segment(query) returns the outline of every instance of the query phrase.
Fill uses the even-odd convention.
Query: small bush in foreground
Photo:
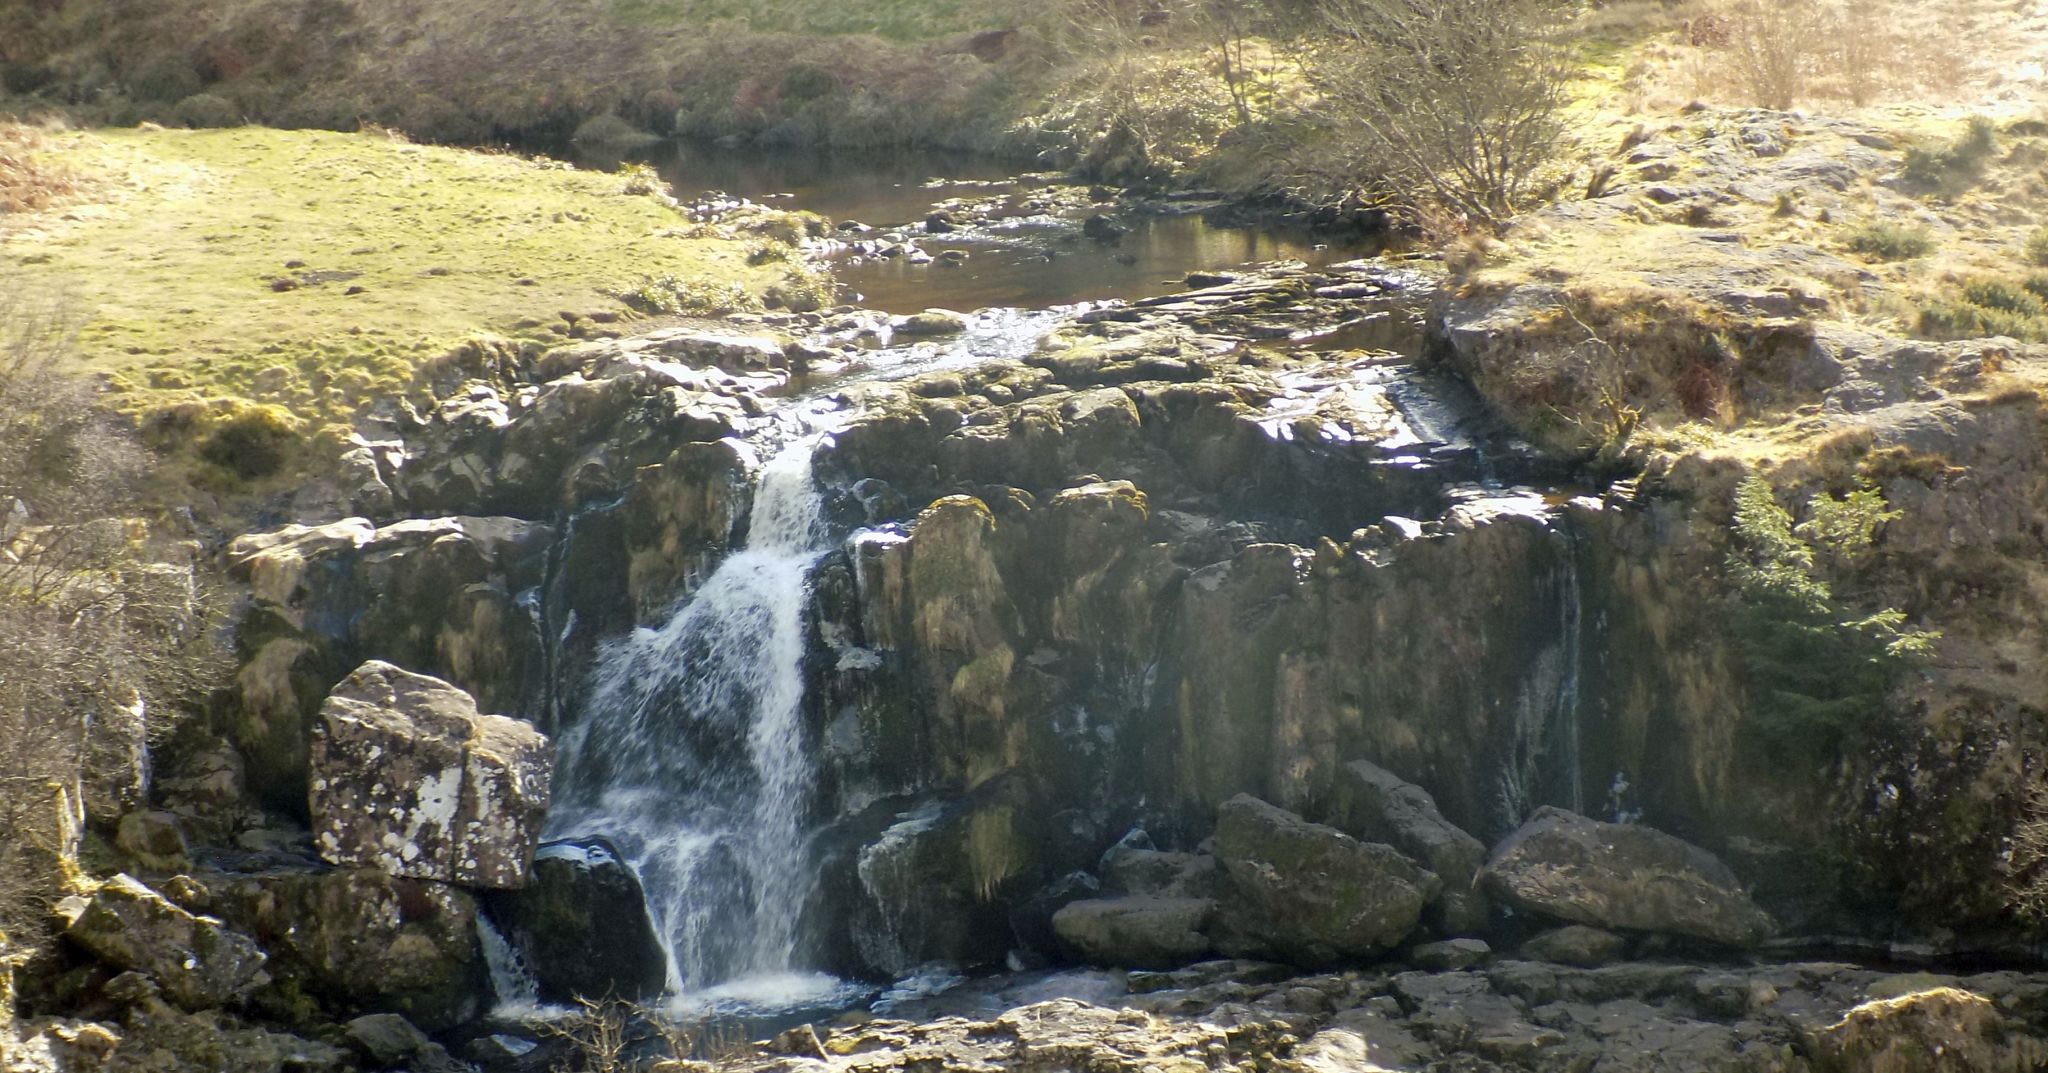
[[[1899,261],[1925,256],[1933,251],[1934,243],[1932,236],[1925,228],[1874,222],[1860,227],[1849,236],[1848,247],[1852,252],[1881,261]]]
[[[126,429],[99,406],[91,383],[61,372],[75,356],[64,307],[29,279],[0,277],[0,944],[31,950],[47,936],[49,904],[64,891],[67,839],[57,802],[84,802],[102,819],[139,803],[139,749],[202,699],[224,669],[213,636],[217,611],[193,573],[150,558],[129,515],[150,474],[148,457]]]

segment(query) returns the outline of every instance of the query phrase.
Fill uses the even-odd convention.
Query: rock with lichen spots
[[[549,800],[551,757],[548,739],[523,720],[479,713],[471,696],[443,681],[371,660],[336,687],[322,706],[313,734],[310,806],[316,845],[322,857],[335,864],[376,868],[393,875],[489,888],[517,888],[526,882]]]

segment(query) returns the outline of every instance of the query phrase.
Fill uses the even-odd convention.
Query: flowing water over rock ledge
[[[242,848],[204,851],[158,919],[209,912],[267,941],[272,979],[249,1000],[289,1025],[401,1010],[491,1068],[538,1069],[558,1057],[515,1022],[472,1021],[493,1000],[521,1009],[598,989],[759,1027],[832,1018],[900,979],[872,1008],[925,1022],[795,1032],[740,1063],[769,1068],[1252,1068],[1827,1069],[1936,1024],[1964,1033],[1939,1045],[2021,1070],[2048,1011],[2039,976],[1895,978],[1845,965],[1752,963],[1765,934],[1919,938],[1932,922],[1867,916],[1814,877],[1804,817],[1764,816],[1741,793],[1747,763],[1717,715],[1728,673],[1696,571],[1714,560],[1674,500],[1594,485],[1501,432],[1478,399],[1423,354],[1429,339],[1466,363],[1486,349],[1443,329],[1434,278],[1412,265],[1380,261],[1222,273],[1174,295],[1040,312],[786,314],[452,364],[432,411],[391,410],[386,437],[363,436],[340,494],[351,517],[243,537],[230,556],[254,595],[231,730],[239,752],[171,773],[169,801]],[[444,678],[490,711],[529,718],[559,745],[548,834],[526,889],[487,893],[327,865],[273,822],[222,808],[241,777],[274,809],[304,817],[313,771],[309,738],[328,690],[369,659]],[[1320,976],[1243,960],[1178,968],[1220,954],[1334,969]],[[1046,974],[1041,966],[1092,962],[1130,971]]]

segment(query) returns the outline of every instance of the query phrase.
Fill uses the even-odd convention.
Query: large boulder
[[[602,839],[591,838],[549,843],[536,852],[532,880],[523,889],[491,893],[485,905],[490,916],[534,976],[541,1000],[556,1003],[607,996],[639,1001],[659,994],[667,982],[667,965],[647,911],[641,883],[614,847]]]
[[[1433,797],[1425,790],[1368,761],[1359,760],[1340,768],[1336,777],[1332,825],[1359,839],[1389,844],[1416,859],[1444,882],[1441,900],[1432,907],[1435,925],[1446,934],[1468,934],[1484,930],[1487,924],[1487,904],[1477,878],[1486,858],[1486,845],[1442,816]]]
[[[109,965],[142,973],[155,980],[168,1000],[190,1011],[237,1004],[270,979],[265,971],[266,954],[250,938],[229,929],[221,921],[186,911],[126,874],[116,876],[97,890],[63,932],[67,939]]]
[[[513,888],[525,884],[549,800],[552,761],[548,739],[524,721],[479,713],[470,695],[440,680],[371,660],[336,687],[322,706],[313,734],[310,809],[320,856],[337,865],[374,867],[394,875],[490,888]]]
[[[1602,928],[1641,931],[1689,937],[1740,947],[1753,946],[1772,933],[1773,923],[1751,900],[1728,867],[1706,850],[1644,826],[1605,823],[1547,805],[1496,849],[1483,874],[1490,894],[1521,911]]]
[[[1361,842],[1336,829],[1314,823],[1242,793],[1224,802],[1219,811],[1215,851],[1225,874],[1219,947],[1233,956],[1267,955],[1304,965],[1328,965],[1378,954],[1398,944],[1414,929],[1426,904],[1440,891],[1440,880],[1388,845]]]
[[[448,884],[392,876],[375,868],[275,867],[251,874],[199,872],[192,877],[203,886],[209,909],[237,929],[264,939],[275,985],[255,996],[259,1005],[277,1019],[307,1024],[376,1012],[397,1013],[428,1031],[441,1031],[487,1012],[492,990],[480,939],[476,898]]]
[[[1078,961],[1121,968],[1156,969],[1174,968],[1200,959],[1211,951],[1211,939],[1204,933],[1216,904],[1205,898],[1136,897],[1074,901],[1053,914],[1052,927],[1066,953]]]

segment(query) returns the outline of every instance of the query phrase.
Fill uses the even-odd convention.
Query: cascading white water
[[[564,780],[552,835],[602,834],[619,846],[642,880],[651,914],[671,958],[671,989],[696,992],[741,977],[787,975],[799,965],[799,919],[814,884],[804,817],[812,771],[802,715],[805,594],[808,576],[827,538],[810,466],[816,437],[793,443],[761,468],[745,548],[736,552],[661,627],[639,629],[600,652],[584,717],[562,740],[557,761]]]
[[[541,1010],[538,983],[511,943],[500,933],[485,914],[479,913],[475,919],[479,939],[495,1001],[494,1014],[514,1018],[537,1015]]]

